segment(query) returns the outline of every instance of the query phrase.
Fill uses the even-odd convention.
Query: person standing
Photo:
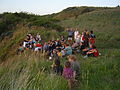
[[[74,75],[74,79],[77,80],[79,79],[80,73],[80,65],[76,59],[76,56],[72,55],[70,55],[68,56],[68,60],[71,64],[71,67],[73,71]]]

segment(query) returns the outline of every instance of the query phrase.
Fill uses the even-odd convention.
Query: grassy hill
[[[83,6],[81,7],[69,7],[60,12],[56,14],[53,14],[54,18],[61,20],[69,19],[72,18],[76,18],[80,15],[91,12],[96,11],[105,10],[109,9],[113,9],[114,8],[102,7],[91,7]]]
[[[90,30],[88,31],[93,30],[97,36],[97,46],[100,48],[118,48],[119,50],[120,36],[119,37],[120,29],[120,8],[113,8],[115,9],[110,9],[104,10],[94,11],[80,15],[76,18],[72,18],[65,20],[63,20],[57,24],[60,24],[62,26],[68,28],[66,27],[71,27],[76,28],[76,27],[81,31],[83,31],[85,29]]]
[[[45,41],[49,39],[54,39],[58,37],[58,35],[63,35],[67,36],[67,32],[64,29],[68,27],[76,28],[77,27],[81,33],[84,29],[92,30],[95,32],[96,36],[96,45],[102,55],[97,58],[85,58],[85,59],[79,54],[77,55],[77,59],[80,63],[81,73],[80,78],[80,82],[77,83],[75,88],[73,89],[76,90],[119,90],[120,88],[120,52],[119,43],[120,45],[120,8],[118,7],[109,8],[97,7],[71,7],[66,9],[61,12],[55,14],[42,16],[33,15],[21,12],[22,13],[8,13],[0,14],[0,41],[1,39],[0,48],[1,46],[0,53],[0,90],[67,90],[67,83],[64,79],[64,78],[50,74],[51,70],[50,69],[50,65],[53,63],[45,59],[43,54],[41,52],[38,56],[28,50],[20,55],[16,55],[16,50],[20,42],[23,40],[27,33],[31,33],[34,35],[38,33],[40,33],[42,37],[43,37]],[[62,64],[67,60],[66,58],[62,58],[61,60]]]

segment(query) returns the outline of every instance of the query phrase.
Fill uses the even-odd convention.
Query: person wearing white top
[[[81,38],[80,34],[77,34],[76,39],[76,41],[75,42],[79,44],[80,44]]]
[[[40,40],[41,42],[41,35],[37,34],[37,36],[36,36],[39,42]]]
[[[76,40],[77,36],[79,33],[79,31],[77,29],[74,33],[74,40]]]

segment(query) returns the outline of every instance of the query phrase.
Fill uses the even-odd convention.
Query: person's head
[[[60,53],[60,50],[56,50],[57,53]]]
[[[70,46],[68,45],[70,44],[66,44],[66,47]]]
[[[52,42],[52,40],[49,40],[49,42]]]
[[[72,62],[70,61],[76,61],[76,56],[74,55],[69,55],[68,57],[68,61]]]
[[[47,42],[45,42],[44,45],[47,45]]]
[[[73,31],[73,28],[70,28],[71,31]]]
[[[30,34],[29,32],[28,36],[32,36],[31,32]]]
[[[84,45],[84,42],[81,42],[80,45]]]
[[[66,28],[67,32],[69,29],[70,28]]]
[[[82,35],[85,35],[87,33],[83,32],[82,31]]]
[[[90,48],[93,48],[93,46],[94,45],[90,44]]]
[[[27,38],[31,37],[29,36],[31,35],[27,35]]]
[[[54,48],[53,53],[56,53],[56,50]]]
[[[86,31],[86,35],[89,35],[89,31]]]
[[[61,49],[59,49],[58,52],[61,52]]]
[[[76,28],[76,32],[78,29],[79,28]]]
[[[70,68],[71,67],[71,63],[69,61],[65,62],[65,66],[64,64],[65,68]]]
[[[90,31],[91,34],[93,34],[93,31]]]
[[[89,30],[85,29],[84,32],[87,32]]]
[[[63,34],[61,37],[62,38],[64,38]]]

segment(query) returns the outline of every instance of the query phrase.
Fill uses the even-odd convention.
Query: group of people
[[[45,53],[47,59],[54,62],[53,63],[51,66],[53,73],[57,74],[58,75],[62,75],[66,80],[67,78],[69,89],[73,88],[72,87],[73,83],[79,79],[80,71],[80,66],[76,58],[75,54],[80,53],[82,54],[84,58],[89,57],[97,57],[99,54],[97,48],[96,50],[95,42],[95,38],[96,38],[94,33],[92,32],[94,31],[90,31],[90,34],[88,30],[84,30],[81,35],[77,29],[69,28],[67,29],[68,35],[68,36],[66,39],[63,35],[58,37],[60,38],[56,40],[49,40],[48,42],[44,42],[43,44],[43,40],[42,40],[40,35],[38,34],[35,36],[31,35],[33,34],[28,34],[23,42],[22,42],[17,50],[17,52],[18,54],[24,52],[24,50],[31,50],[36,53],[42,52],[40,53]],[[64,67],[61,65],[60,60],[62,57],[66,57],[67,55],[68,60],[65,62]]]
[[[81,35],[78,30],[77,31],[77,27],[76,29],[70,28],[67,29],[68,33],[68,42],[71,42],[74,38],[74,43],[72,45],[73,52],[74,50],[78,50],[76,51],[79,52],[83,55],[86,55],[84,56],[85,58],[90,56],[97,57],[99,55],[98,50],[97,51],[95,44],[94,46],[95,42],[95,39],[96,37],[94,33],[92,32],[94,31],[90,31],[90,34],[89,31],[85,29],[82,33]]]

